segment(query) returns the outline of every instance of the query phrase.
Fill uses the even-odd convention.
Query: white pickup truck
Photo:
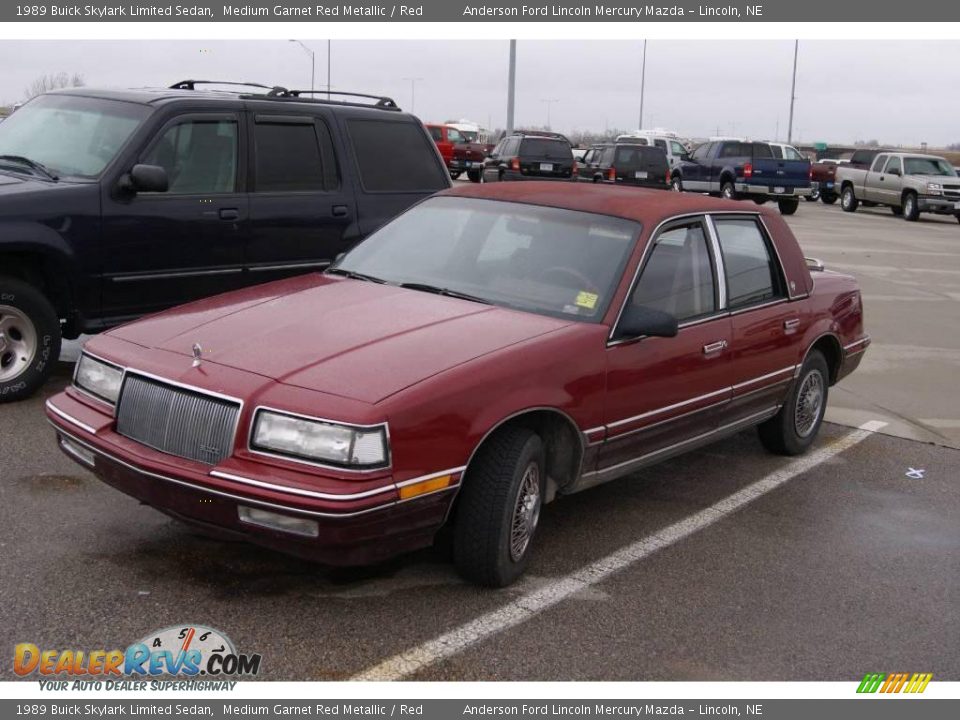
[[[842,210],[849,212],[855,212],[861,203],[867,207],[879,205],[890,207],[894,215],[902,216],[909,221],[916,221],[922,212],[954,215],[960,222],[960,178],[949,162],[938,156],[898,152],[884,152],[877,155],[868,169],[845,165],[837,167],[834,187],[839,190]]]

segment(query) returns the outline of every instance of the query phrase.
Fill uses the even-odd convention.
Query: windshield
[[[910,157],[904,157],[905,174],[910,175],[956,176],[954,169],[944,160],[936,158]]]
[[[337,265],[336,270],[380,279],[395,284],[415,283],[470,296],[497,305],[546,315],[599,323],[618,284],[639,230],[638,223],[602,215],[517,203],[468,198],[437,197],[420,204],[375,232],[352,250]]]
[[[41,164],[57,175],[90,178],[98,176],[118,152],[149,111],[146,107],[130,103],[65,95],[52,94],[38,97],[19,109],[0,125],[0,155],[17,155]]]
[[[572,150],[570,145],[566,141],[540,138],[525,138],[522,143],[520,154],[529,157],[546,158],[562,160],[568,160],[572,158]]]

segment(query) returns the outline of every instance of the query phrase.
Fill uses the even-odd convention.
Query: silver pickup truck
[[[894,215],[901,216],[910,221],[916,221],[922,212],[954,215],[960,222],[960,178],[949,162],[938,156],[896,152],[885,152],[877,155],[868,169],[840,165],[836,170],[835,187],[840,191],[841,207],[848,212],[855,212],[861,203],[868,207],[878,205],[889,206]]]

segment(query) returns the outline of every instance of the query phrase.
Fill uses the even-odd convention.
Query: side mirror
[[[160,166],[141,164],[136,164],[129,172],[120,179],[119,188],[128,193],[149,192],[167,192],[169,185],[168,177],[165,169]]]
[[[616,329],[616,338],[623,339],[643,336],[662,337],[675,337],[678,332],[678,320],[669,313],[652,308],[629,304],[626,309]]]

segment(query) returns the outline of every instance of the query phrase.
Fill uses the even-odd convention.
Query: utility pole
[[[645,71],[647,48],[647,40],[645,39],[643,43],[642,68],[641,73],[641,89],[640,100],[639,123],[638,130],[642,130],[643,128],[644,105],[645,85]]]
[[[513,132],[514,128],[515,94],[516,58],[516,40],[509,40],[509,60],[508,83],[507,113],[506,132],[509,134]]]
[[[315,89],[315,54],[313,50],[300,41],[295,39],[291,39],[290,42],[296,43],[311,57],[311,94]],[[329,82],[329,57],[328,59],[328,84]],[[329,83],[328,85],[328,91],[329,89]]]
[[[415,83],[422,80],[423,78],[418,77],[414,78],[403,78],[403,80],[409,81],[411,85],[411,113],[415,113]]]
[[[546,129],[551,131],[551,107],[553,103],[559,102],[559,99],[542,99],[541,102],[545,103],[547,107],[546,124]]]
[[[329,101],[332,87],[331,84],[331,39],[327,39],[327,98]]]
[[[793,70],[790,101],[790,108],[788,130],[788,136],[787,140],[788,144],[792,143],[793,122],[794,114],[795,92],[797,66],[798,46],[798,40],[795,40],[795,48],[793,66]]]

